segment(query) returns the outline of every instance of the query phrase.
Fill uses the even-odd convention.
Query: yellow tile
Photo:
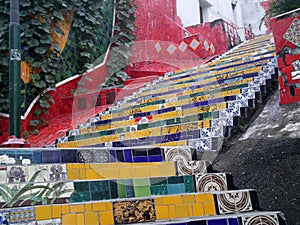
[[[70,213],[84,212],[85,209],[83,204],[79,205],[70,205]]]
[[[86,179],[86,173],[85,169],[80,169],[79,172],[79,179]]]
[[[177,204],[182,204],[182,200],[181,195],[172,195],[174,196],[170,195],[172,196],[166,196],[162,197],[164,198],[164,204],[170,204],[168,205]]]
[[[140,167],[136,168],[133,169],[135,169],[136,177],[139,178],[145,178],[149,177],[149,167]]]
[[[182,199],[183,201],[183,203],[195,203],[195,196],[193,195],[183,195]]]
[[[210,120],[204,120],[203,123],[203,128],[210,128]]]
[[[156,197],[155,199],[155,203],[156,207],[158,205],[160,205],[164,204],[164,200],[163,197]]]
[[[98,203],[93,203],[93,211],[106,211],[107,209],[107,202],[96,202]]]
[[[157,166],[154,166],[150,169],[149,174],[150,172],[149,177],[160,177],[161,175],[161,168]]]
[[[206,196],[207,201],[210,202],[214,202],[214,197],[212,193],[207,193]]]
[[[70,210],[69,212],[69,205],[68,204],[65,204],[61,205],[61,211],[62,215],[67,214],[69,214]]]
[[[84,214],[85,220],[85,225],[93,225],[98,224],[98,222],[94,223],[96,222],[94,221],[99,221],[99,217],[97,212],[87,212]]]
[[[62,218],[62,225],[77,225],[77,214],[66,214],[68,215],[63,215]]]
[[[188,213],[189,217],[193,217],[194,216],[193,209],[193,204],[188,204]]]
[[[79,171],[76,169],[71,169],[73,170],[68,170],[67,173],[68,180],[75,180],[79,179]]]
[[[66,169],[67,171],[72,169],[73,168],[73,164],[71,163],[67,163],[66,165]]]
[[[184,218],[189,216],[188,206],[187,204],[176,204],[175,207],[176,213],[176,217],[179,218]]]
[[[77,223],[78,225],[82,225],[85,224],[84,217],[84,213],[81,213],[77,214]]]
[[[103,168],[102,170],[98,172],[98,175],[100,175],[105,178],[107,179],[111,179],[116,177],[116,172],[114,171],[117,171],[113,168]]]
[[[83,169],[84,168],[84,164],[80,163],[74,163],[73,165],[73,169]]]
[[[170,205],[169,208],[169,218],[176,218],[176,212],[175,205]]]
[[[113,225],[114,223],[114,219],[112,211],[108,211],[106,212],[101,212],[100,215],[100,224],[103,225]]]
[[[155,207],[156,211],[156,217],[158,220],[163,219],[167,219],[171,218],[169,216],[169,207],[167,206],[157,206]]]
[[[207,202],[205,201],[207,201],[206,196],[206,194],[195,194],[195,198],[197,203]]]
[[[194,203],[196,204],[192,204],[193,210],[193,215],[194,217],[203,216],[205,215],[204,212],[203,204],[201,203]]]
[[[98,178],[98,175],[96,171],[91,169],[87,169],[86,172],[86,179],[94,180]]]
[[[204,207],[205,215],[214,215],[216,214],[215,205],[213,202],[206,202],[205,204],[204,202]]]
[[[118,170],[119,176],[116,178],[126,178],[128,179],[133,178],[134,168],[135,167],[122,166],[124,167],[119,167]]]
[[[61,205],[52,205],[52,218],[61,218],[61,213],[62,209],[61,211]]]
[[[86,204],[85,205],[85,211],[89,212],[93,211],[92,204],[90,203]]]
[[[112,211],[113,210],[113,206],[112,202],[107,202],[107,209],[108,211]]]
[[[36,220],[47,220],[52,218],[51,211],[51,206],[37,206],[36,209]]]

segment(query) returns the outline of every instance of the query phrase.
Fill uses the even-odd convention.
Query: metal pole
[[[20,35],[19,12],[19,0],[10,0],[10,13],[9,36],[9,47],[10,53],[9,58],[10,56],[9,65],[9,105],[10,127],[10,135],[13,135],[20,139],[20,123],[21,119],[20,104],[20,68],[21,62],[20,39]]]

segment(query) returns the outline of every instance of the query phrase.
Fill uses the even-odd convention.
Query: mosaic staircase
[[[218,151],[225,135],[229,135],[230,127],[238,125],[239,117],[247,117],[247,109],[255,106],[275,77],[276,62],[272,36],[263,36],[239,46],[205,66],[170,73],[142,88],[137,92],[75,129],[68,131],[65,137],[57,139],[55,148],[31,149],[0,149],[0,175],[1,179],[0,190],[0,224],[61,224],[65,225],[94,224],[108,225],[113,224],[167,224],[233,225],[285,225],[286,222],[281,212],[264,212],[260,210],[256,191],[251,189],[236,190],[231,173],[217,173],[211,170],[211,163],[202,156],[203,152]]]

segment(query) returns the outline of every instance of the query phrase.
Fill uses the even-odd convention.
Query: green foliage
[[[300,8],[300,1],[290,0],[274,0],[270,2],[269,8],[266,12],[264,16],[261,20],[260,27],[265,20],[266,18],[270,18],[287,12]]]
[[[117,0],[115,8],[116,10],[116,19],[115,23],[113,36],[111,41],[112,45],[111,53],[108,64],[109,68],[109,75],[103,84],[100,85],[99,88],[103,88],[115,86],[123,86],[124,82],[130,77],[126,73],[121,71],[123,69],[127,66],[130,61],[131,53],[131,48],[136,38],[134,32],[137,28],[134,23],[136,18],[135,11],[137,7],[134,0]]]
[[[45,121],[42,115],[47,112],[49,107],[54,101],[44,94],[45,89],[55,90],[55,84],[70,76],[70,73],[82,74],[86,71],[99,54],[100,50],[99,43],[103,43],[101,35],[103,32],[107,32],[107,27],[102,29],[103,21],[109,16],[113,6],[111,0],[96,1],[76,0],[69,1],[59,0],[47,1],[49,0],[41,0],[37,1],[31,0],[22,0],[20,3],[20,25],[22,56],[22,61],[32,64],[34,73],[31,78],[31,83],[25,84],[21,81],[23,90],[24,106],[24,112],[35,97],[40,96],[39,107],[40,112],[35,114],[34,120],[31,124],[35,130],[34,133],[38,132],[37,128]],[[0,91],[0,112],[6,113],[9,111],[8,98],[8,89],[9,77],[8,73],[9,31],[9,0],[3,0],[0,6],[0,12],[1,16],[0,23]],[[67,15],[71,15],[73,19],[71,30],[73,31],[72,42],[76,44],[72,58],[76,58],[77,65],[67,72],[60,69],[63,64],[72,63],[60,56],[61,50],[58,43],[54,43],[50,34],[64,35],[64,33],[60,28],[59,23],[67,18]],[[38,124],[36,120],[40,121]]]

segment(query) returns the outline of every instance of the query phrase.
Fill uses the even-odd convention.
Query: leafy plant
[[[46,169],[42,169],[35,172],[27,184],[20,189],[12,189],[4,184],[0,184],[0,194],[4,200],[5,204],[1,206],[2,208],[18,206],[22,206],[29,200],[31,200],[31,205],[35,205],[38,203],[47,204],[49,200],[50,196],[53,196],[49,204],[53,204],[57,198],[67,193],[75,191],[71,189],[65,189],[65,182],[59,182],[54,184],[50,188],[50,182],[46,183],[34,185],[34,183],[39,174]]]
[[[43,115],[47,113],[51,103],[54,103],[53,99],[44,93],[45,89],[55,90],[55,84],[70,76],[83,73],[98,56],[103,54],[101,52],[107,45],[103,39],[110,30],[109,26],[112,22],[113,2],[108,0],[100,1],[74,0],[70,1],[58,0],[51,1],[43,0],[38,1],[28,0],[22,0],[20,3],[20,22],[22,57],[22,62],[26,62],[28,66],[32,69],[31,82],[26,84],[22,82],[23,96],[24,100],[23,109],[24,112],[35,97],[39,96],[39,107],[35,113],[35,118],[30,122],[36,134],[40,125],[45,123]],[[9,31],[8,27],[9,23],[9,0],[4,0],[0,6],[1,19],[0,20],[0,44],[0,111],[6,113],[9,111],[8,98],[9,77],[8,73]],[[72,18],[71,29],[71,35],[69,35],[68,43],[71,42],[76,46],[68,54],[63,52],[58,42],[53,39],[53,35],[60,36],[65,34],[60,25],[64,21],[70,18]],[[104,22],[107,26],[103,27]]]
[[[291,11],[295,9],[300,8],[300,1],[290,0],[270,0],[269,3],[269,8],[265,13],[264,17],[262,19],[261,17],[260,28],[261,28],[262,23],[266,20],[268,24],[268,19],[270,19],[272,17],[282,14],[286,12]]]
[[[136,38],[134,31],[138,28],[134,23],[136,18],[135,11],[137,7],[134,0],[117,0],[115,8],[116,10],[116,19],[113,34],[111,41],[112,45],[110,58],[107,64],[109,67],[109,75],[105,82],[98,87],[102,88],[114,86],[122,86],[126,80],[130,78],[125,72],[121,71],[123,69],[127,66],[130,61],[131,53],[131,48]]]

